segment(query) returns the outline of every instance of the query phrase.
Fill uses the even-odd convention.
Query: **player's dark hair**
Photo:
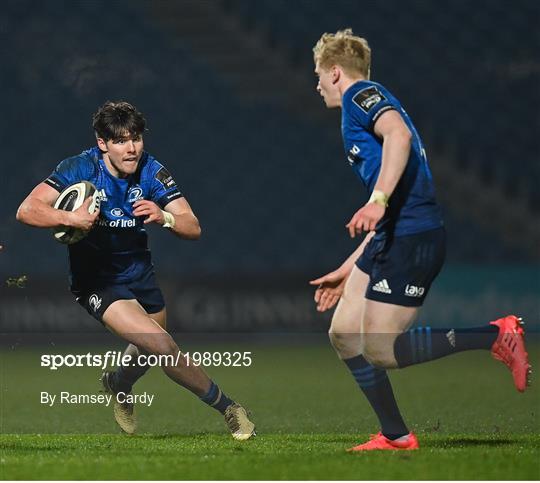
[[[118,101],[116,102],[106,101],[93,116],[93,128],[97,137],[104,139],[105,141],[119,139],[128,136],[132,137],[141,135],[145,131],[146,121],[141,112],[138,111],[136,107],[125,101]]]

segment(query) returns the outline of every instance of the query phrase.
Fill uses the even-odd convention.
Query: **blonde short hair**
[[[366,39],[353,35],[352,29],[348,28],[343,30],[338,31],[334,34],[330,33],[324,33],[313,48],[315,64],[319,63],[322,68],[326,70],[335,65],[339,65],[347,75],[352,76],[360,74],[368,79],[370,74],[371,54],[371,50]]]

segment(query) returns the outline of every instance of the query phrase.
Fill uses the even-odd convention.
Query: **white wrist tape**
[[[165,222],[162,226],[165,228],[174,228],[176,221],[174,215],[166,211],[162,210],[161,209]]]
[[[383,192],[379,190],[374,190],[371,195],[369,201],[368,199],[368,203],[373,203],[378,204],[384,207],[387,207],[388,205],[389,196],[387,195]]]

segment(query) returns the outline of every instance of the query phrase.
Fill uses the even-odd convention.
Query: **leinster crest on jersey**
[[[137,185],[130,187],[128,191],[128,202],[133,203],[138,200],[143,199],[143,192],[142,188],[138,185]]]

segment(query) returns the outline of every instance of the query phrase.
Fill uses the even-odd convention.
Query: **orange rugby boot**
[[[511,371],[516,389],[521,392],[525,391],[526,387],[530,385],[530,376],[532,372],[531,367],[528,361],[528,354],[525,347],[523,326],[524,322],[519,318],[513,315],[509,315],[489,323],[499,327],[499,334],[491,350],[492,356],[496,359],[504,363]]]
[[[414,450],[419,449],[419,446],[417,438],[414,433],[411,432],[407,435],[395,440],[391,440],[387,438],[380,432],[375,435],[371,435],[370,440],[367,442],[351,448],[346,451],[350,452],[380,450]]]

